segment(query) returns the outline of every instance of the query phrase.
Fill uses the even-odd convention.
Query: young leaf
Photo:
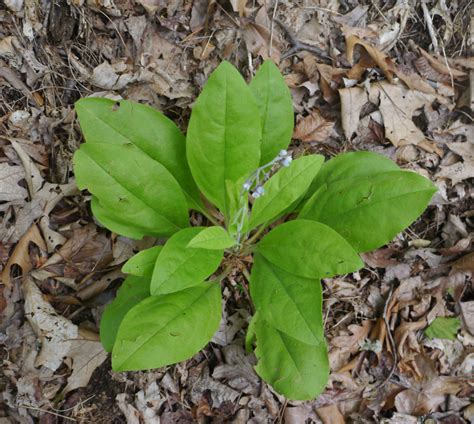
[[[254,95],[258,105],[262,122],[262,130],[261,153],[260,163],[265,164],[274,159],[282,149],[286,149],[290,143],[294,125],[294,114],[291,94],[277,66],[272,61],[267,60],[260,67],[249,85]]]
[[[131,150],[126,146],[120,145],[93,143],[84,143],[74,156],[74,168],[77,184],[80,189],[87,189],[98,198],[100,204],[104,209],[113,211],[113,216],[119,216],[122,223],[130,222],[133,229],[138,225],[146,231],[142,235],[153,235],[157,236],[170,235],[182,228],[188,226],[188,216],[186,200],[179,185],[171,174],[163,166],[132,146]],[[129,165],[123,167],[124,162]]]
[[[273,229],[263,238],[257,246],[257,252],[261,254],[271,263],[292,274],[311,279],[326,278],[339,274],[343,274],[356,271],[362,267],[363,263],[350,244],[335,231],[322,223],[300,219],[287,222]]]
[[[258,108],[249,88],[240,74],[229,62],[223,62],[211,75],[207,83],[193,107],[187,134],[187,158],[193,176],[198,186],[208,199],[216,205],[227,217],[226,180],[235,182],[242,177],[246,177],[259,166],[261,129]]]
[[[460,327],[460,322],[459,318],[451,317],[437,317],[424,331],[425,335],[431,339],[435,338],[451,340],[455,340],[458,331]]]
[[[407,171],[391,171],[370,176],[337,181],[319,189],[302,209],[299,218],[314,220],[328,225],[340,234],[359,252],[366,252],[377,248],[389,242],[394,236],[412,223],[425,209],[436,189],[431,181],[413,172]]]
[[[390,171],[395,171],[400,169],[393,161],[382,155],[376,153],[365,151],[350,152],[339,155],[331,159],[324,164],[311,185],[308,191],[310,195],[315,192],[317,188],[324,184],[329,185],[338,181],[346,179],[353,179],[361,177],[367,177]]]
[[[219,226],[213,226],[207,228],[203,230],[198,234],[188,243],[187,248],[197,248],[213,250],[220,250],[232,247],[236,245],[236,241],[225,231],[225,229]]]
[[[255,200],[252,209],[250,220],[250,227],[254,228],[259,225],[271,222],[276,218],[306,192],[311,183],[318,172],[325,158],[320,155],[309,155],[297,159],[292,162],[289,167],[285,167],[281,169],[267,181],[264,185],[265,194]]]
[[[137,276],[142,276],[151,277],[153,273],[154,267],[157,259],[163,247],[164,246],[155,246],[148,249],[141,251],[132,257],[124,264],[121,272]]]
[[[315,345],[306,344],[276,329],[262,319],[258,319],[256,323],[256,330],[257,346],[255,353],[258,359],[258,363],[255,369],[259,376],[272,386],[277,392],[292,400],[308,400],[313,399],[324,390],[329,374],[329,365],[326,345],[325,341]]]
[[[322,319],[322,294],[320,281],[297,276],[289,273],[268,261],[262,255],[255,255],[250,281],[250,292],[253,301],[262,318],[276,329],[306,344],[316,345],[324,341],[324,329]]]
[[[150,296],[139,303],[127,313],[121,323],[113,350],[112,359],[112,366],[115,371],[131,371],[158,368],[185,360],[191,357],[201,349],[209,342],[219,326],[221,315],[221,305],[220,286],[216,284],[202,283],[201,285],[185,289],[178,292],[157,296]]]
[[[144,299],[150,296],[150,279],[146,277],[128,276],[117,292],[116,298],[109,304],[106,307],[100,321],[100,339],[102,344],[107,352],[111,352],[114,345],[118,330],[123,318],[129,310]]]
[[[191,240],[203,231],[204,227],[191,227],[180,231],[172,236],[165,244],[156,261],[152,277],[151,288],[151,294],[155,295],[175,292],[200,283],[217,270],[223,257],[223,249],[215,250],[187,247]]]
[[[110,209],[103,207],[95,196],[92,196],[91,203],[91,210],[94,216],[101,225],[113,232],[137,240],[142,239],[144,235],[148,234],[150,230],[146,228],[141,227],[138,222],[132,221],[126,221],[116,214]]]
[[[103,98],[86,98],[78,101],[75,105],[82,131],[87,143],[105,143],[126,146],[130,149],[131,145],[142,151],[152,159],[164,166],[173,176],[186,194],[190,209],[202,210],[202,203],[197,187],[192,177],[186,159],[186,144],[184,136],[174,123],[160,112],[148,106],[139,103],[123,100],[116,102],[112,100]],[[126,162],[115,165],[124,167],[131,171]]]

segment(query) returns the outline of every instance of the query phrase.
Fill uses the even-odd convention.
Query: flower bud
[[[251,187],[251,183],[247,181],[247,183],[246,181],[243,185],[243,189],[246,191],[249,191]]]

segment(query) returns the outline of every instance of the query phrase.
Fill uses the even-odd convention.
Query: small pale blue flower
[[[255,190],[252,194],[252,197],[255,199],[260,197],[264,195],[265,191],[263,187],[261,186],[257,186]]]
[[[287,150],[284,149],[279,152],[279,157],[283,158],[287,156],[288,154]]]
[[[292,158],[291,156],[287,156],[283,159],[282,164],[282,165],[286,167],[290,166],[291,162],[292,162]]]
[[[246,181],[243,185],[243,189],[246,191],[249,191],[251,187],[251,183],[247,181],[247,183]]]

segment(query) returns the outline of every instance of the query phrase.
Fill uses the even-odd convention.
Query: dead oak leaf
[[[298,116],[293,138],[306,142],[323,142],[327,140],[331,134],[335,123],[327,120],[321,116],[317,110],[313,110],[308,116],[304,117]]]

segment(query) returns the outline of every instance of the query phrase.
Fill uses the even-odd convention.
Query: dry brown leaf
[[[19,181],[26,177],[22,166],[11,166],[6,163],[0,163],[0,203],[0,210],[5,210],[12,202],[14,203],[23,201],[27,196],[27,190],[23,187],[19,185]]]
[[[14,250],[1,274],[0,278],[1,282],[7,286],[11,285],[11,269],[13,265],[18,265],[21,269],[23,275],[29,272],[33,268],[33,264],[31,262],[29,254],[29,246],[30,242],[36,244],[41,250],[46,251],[46,245],[36,225],[33,225],[21,238]]]
[[[315,408],[317,413],[324,424],[346,424],[343,416],[339,410],[336,404],[332,404],[319,408]]]
[[[293,138],[306,142],[323,142],[327,140],[331,134],[335,123],[324,119],[320,114],[316,108],[308,116],[304,117],[298,116],[293,136]]]
[[[463,320],[463,322],[466,328],[469,332],[470,334],[474,336],[474,301],[470,301],[466,302],[460,302],[461,313]],[[471,256],[473,255],[471,252]]]
[[[107,355],[98,339],[96,334],[94,338],[85,333],[69,320],[58,314],[50,304],[45,301],[41,292],[31,277],[25,277],[23,288],[25,300],[25,315],[41,343],[41,349],[35,361],[35,367],[44,366],[54,371],[58,369],[63,362],[64,358],[68,358],[72,361],[69,365],[72,371],[66,387],[62,393],[87,385],[94,370],[104,362]]]
[[[426,139],[423,133],[414,123],[412,119],[415,111],[423,107],[430,107],[435,101],[446,103],[446,100],[437,96],[424,93],[414,90],[407,89],[398,85],[392,84],[385,82],[373,84],[369,86],[369,99],[375,104],[379,103],[379,109],[382,115],[384,123],[386,137],[397,147],[411,144],[418,145],[426,150],[434,151],[442,156],[442,151],[429,143]]]
[[[364,89],[357,87],[353,87],[349,88],[344,88],[339,90],[339,92],[341,103],[341,117],[343,130],[345,135],[348,140],[351,140],[353,134],[357,132],[360,119],[360,113],[363,107],[368,101],[368,97],[366,92]]]

